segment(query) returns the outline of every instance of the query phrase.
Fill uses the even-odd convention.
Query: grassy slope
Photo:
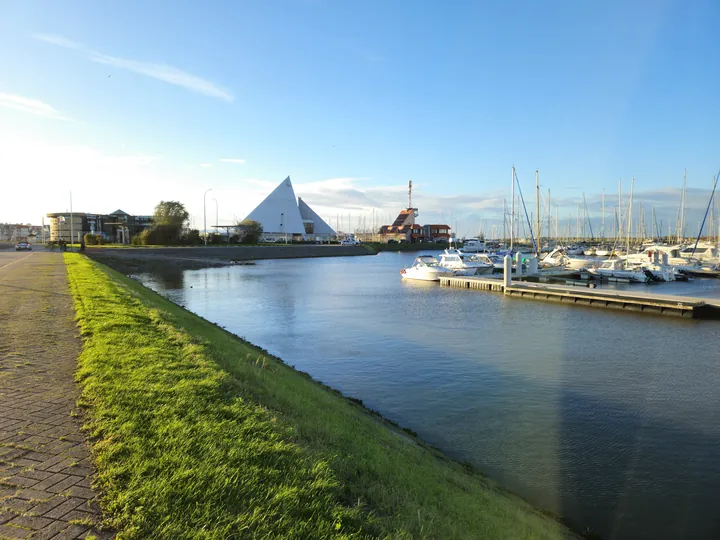
[[[344,537],[433,538],[561,538],[569,535],[565,528],[518,499],[494,487],[487,480],[446,459],[364,409],[214,325],[186,311],[118,273],[77,254],[64,255],[84,341],[78,376],[83,388],[81,402],[89,408],[89,431],[99,473],[98,480],[110,521],[127,538],[202,538],[255,537],[309,538]]]

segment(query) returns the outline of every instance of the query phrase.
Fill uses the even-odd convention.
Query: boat
[[[592,267],[598,266],[599,261],[591,258],[585,258],[571,257],[565,248],[557,248],[542,258],[541,266],[555,268],[560,267],[573,270],[580,270]]]
[[[645,283],[651,279],[644,270],[630,269],[626,268],[625,261],[620,259],[610,259],[602,263],[599,267],[588,269],[590,273],[598,277],[620,279],[627,280],[631,282]]]
[[[680,256],[685,259],[696,259],[703,265],[715,265],[720,264],[720,251],[714,244],[706,242],[698,242],[697,248],[693,245],[681,249],[679,253]]]
[[[472,256],[459,250],[453,249],[447,249],[440,255],[439,266],[452,270],[454,276],[461,276],[484,275],[493,273],[494,269],[494,265],[490,263],[482,262],[476,259]]]
[[[595,251],[595,255],[599,257],[606,257],[610,255],[612,250],[612,248],[605,246],[599,246]]]
[[[681,256],[681,246],[677,245],[670,246],[658,244],[654,244],[646,247],[641,253],[632,254],[622,257],[630,261],[638,261],[647,264],[653,263],[656,252],[658,256],[658,262],[662,262],[663,255],[667,255],[667,264],[679,271],[696,271],[702,268],[700,262],[694,258]]]
[[[596,249],[593,247],[591,247],[584,250],[583,253],[586,256],[594,256],[598,253],[596,253]]]
[[[476,261],[483,264],[489,264],[493,266],[493,271],[498,272],[504,272],[504,261],[503,257],[497,254],[489,253],[478,253],[470,256],[470,261]]]
[[[402,279],[409,279],[425,281],[439,281],[441,277],[448,277],[454,275],[451,269],[440,266],[438,261],[433,255],[421,255],[415,259],[413,265],[400,271]]]
[[[474,238],[465,240],[463,243],[462,250],[463,253],[477,253],[486,251],[486,246],[485,242]]]
[[[578,245],[574,244],[568,246],[564,248],[565,253],[568,255],[583,255],[584,253],[584,248]]]

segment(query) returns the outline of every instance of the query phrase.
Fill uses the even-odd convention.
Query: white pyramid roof
[[[298,204],[300,213],[303,220],[312,220],[314,224],[313,234],[318,235],[334,235],[337,233],[321,218],[300,198],[298,198]]]
[[[292,234],[305,235],[305,231],[293,188],[289,177],[287,177],[245,218],[257,221],[262,224],[264,234]]]

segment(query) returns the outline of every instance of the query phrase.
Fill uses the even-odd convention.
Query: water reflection
[[[146,282],[192,310],[259,345],[324,382],[362,400],[459,459],[472,462],[508,488],[540,506],[563,515],[580,530],[588,527],[608,538],[718,538],[720,531],[713,495],[720,487],[720,365],[717,361],[720,339],[716,322],[687,321],[512,299],[497,294],[441,288],[434,284],[401,281],[398,270],[412,261],[413,255],[383,254],[371,257],[258,262],[258,266],[186,271],[184,286],[170,289],[155,276],[144,276]],[[699,281],[691,284],[669,284],[683,295],[699,290],[720,294],[720,283]]]

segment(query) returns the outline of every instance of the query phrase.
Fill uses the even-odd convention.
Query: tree
[[[189,214],[182,203],[175,201],[161,201],[155,208],[153,218],[153,224],[151,228],[144,231],[140,234],[140,242],[144,244],[165,245],[177,244],[179,242],[183,226],[188,219]]]
[[[182,203],[175,201],[162,201],[155,207],[153,219],[155,225],[164,226],[173,226],[179,229],[183,227],[184,223],[188,220],[189,214]]]
[[[263,232],[263,226],[259,222],[252,220],[246,219],[236,224],[235,228],[239,242],[245,244],[257,244]]]

